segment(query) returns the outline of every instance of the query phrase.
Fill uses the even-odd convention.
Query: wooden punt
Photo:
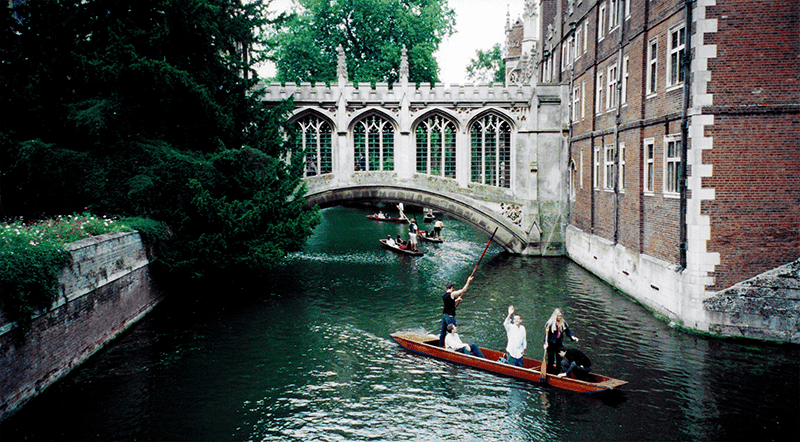
[[[388,244],[386,239],[378,239],[382,246],[395,252],[407,254],[413,256],[421,256],[425,254],[420,250],[415,251],[406,249],[403,249],[397,246],[393,246]]]
[[[438,347],[438,336],[420,334],[412,332],[395,332],[389,336],[402,347],[412,352],[464,365],[494,373],[532,382],[540,382],[540,373],[541,361],[527,358],[523,358],[523,368],[510,365],[497,361],[506,353],[499,351],[483,348],[480,349],[487,358],[481,358]],[[553,374],[547,374],[544,383],[554,387],[581,393],[595,393],[613,390],[628,382],[595,373],[589,373],[587,380],[581,380],[571,377],[559,377]]]
[[[418,234],[418,238],[422,240],[423,241],[425,241],[433,243],[443,243],[444,241],[442,237],[438,238],[430,236],[429,237],[425,231],[419,231]]]
[[[399,223],[409,223],[409,222],[408,218],[404,218],[384,217],[382,218],[377,216],[377,215],[372,214],[374,215],[367,215],[366,218],[371,220],[378,221],[388,222]]]

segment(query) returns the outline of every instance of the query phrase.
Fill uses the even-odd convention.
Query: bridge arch
[[[491,210],[484,210],[475,200],[459,195],[450,195],[414,188],[386,185],[365,185],[363,186],[352,186],[307,193],[306,198],[306,207],[317,206],[324,208],[352,202],[394,202],[434,209],[466,223],[489,236],[497,229],[493,240],[508,252],[518,254],[540,254],[539,242],[529,244],[528,233]]]

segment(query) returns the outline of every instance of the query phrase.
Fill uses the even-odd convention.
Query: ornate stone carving
[[[525,3],[524,13],[526,17],[530,17],[535,18],[537,17],[537,1],[539,0],[526,0]]]
[[[409,76],[409,65],[408,60],[407,49],[405,45],[403,45],[401,53],[400,68],[400,78],[401,82],[403,81],[407,81]]]
[[[514,224],[521,227],[522,221],[522,208],[518,205],[512,204],[500,203],[501,214],[507,218]]]
[[[348,80],[348,75],[347,70],[346,59],[343,47],[342,48],[341,44],[336,47],[337,53],[337,74],[338,78],[346,83]]]

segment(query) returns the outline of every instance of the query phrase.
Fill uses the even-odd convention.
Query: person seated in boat
[[[522,323],[522,317],[516,312],[514,307],[511,304],[508,308],[508,313],[503,323],[505,329],[507,333],[508,342],[506,348],[508,364],[523,367],[524,353],[527,347],[526,330]]]
[[[380,211],[376,214],[377,218],[384,219],[386,218],[386,215],[381,211]]]
[[[406,241],[402,240],[400,236],[401,235],[397,235],[396,241],[396,246],[401,249],[404,250],[407,248],[407,244]]]
[[[392,247],[394,247],[397,245],[395,241],[391,236],[392,235],[387,235],[386,244]]]
[[[582,380],[586,380],[591,369],[591,361],[584,353],[576,349],[567,349],[566,347],[562,347],[558,350],[558,354],[561,359],[561,372],[557,377],[563,377],[568,376],[570,373],[574,373],[574,377]]]
[[[447,334],[445,338],[445,348],[451,350],[457,351],[466,354],[472,354],[478,357],[485,358],[479,347],[473,343],[468,344],[463,342],[460,338],[457,332],[457,326],[454,324],[449,324],[447,328]]]

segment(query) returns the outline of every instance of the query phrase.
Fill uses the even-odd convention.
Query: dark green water
[[[246,291],[237,286],[213,292],[217,300],[181,304],[167,301],[84,365],[1,424],[0,440],[153,440],[200,441],[252,440],[325,441],[395,440],[540,441],[615,441],[800,440],[800,347],[705,338],[675,331],[643,308],[567,259],[506,256],[496,245],[489,248],[457,316],[462,339],[487,347],[504,348],[506,338],[501,322],[510,303],[522,313],[528,332],[529,355],[540,358],[544,323],[554,307],[561,307],[580,343],[574,344],[592,359],[595,371],[629,381],[618,394],[587,396],[505,378],[407,353],[387,336],[398,329],[438,332],[441,318],[441,294],[447,281],[463,284],[489,238],[454,220],[445,219],[445,245],[420,244],[427,255],[415,259],[380,249],[376,239],[406,231],[404,226],[366,221],[369,209],[334,208],[323,211],[323,221],[303,252],[294,255],[268,280]]]

